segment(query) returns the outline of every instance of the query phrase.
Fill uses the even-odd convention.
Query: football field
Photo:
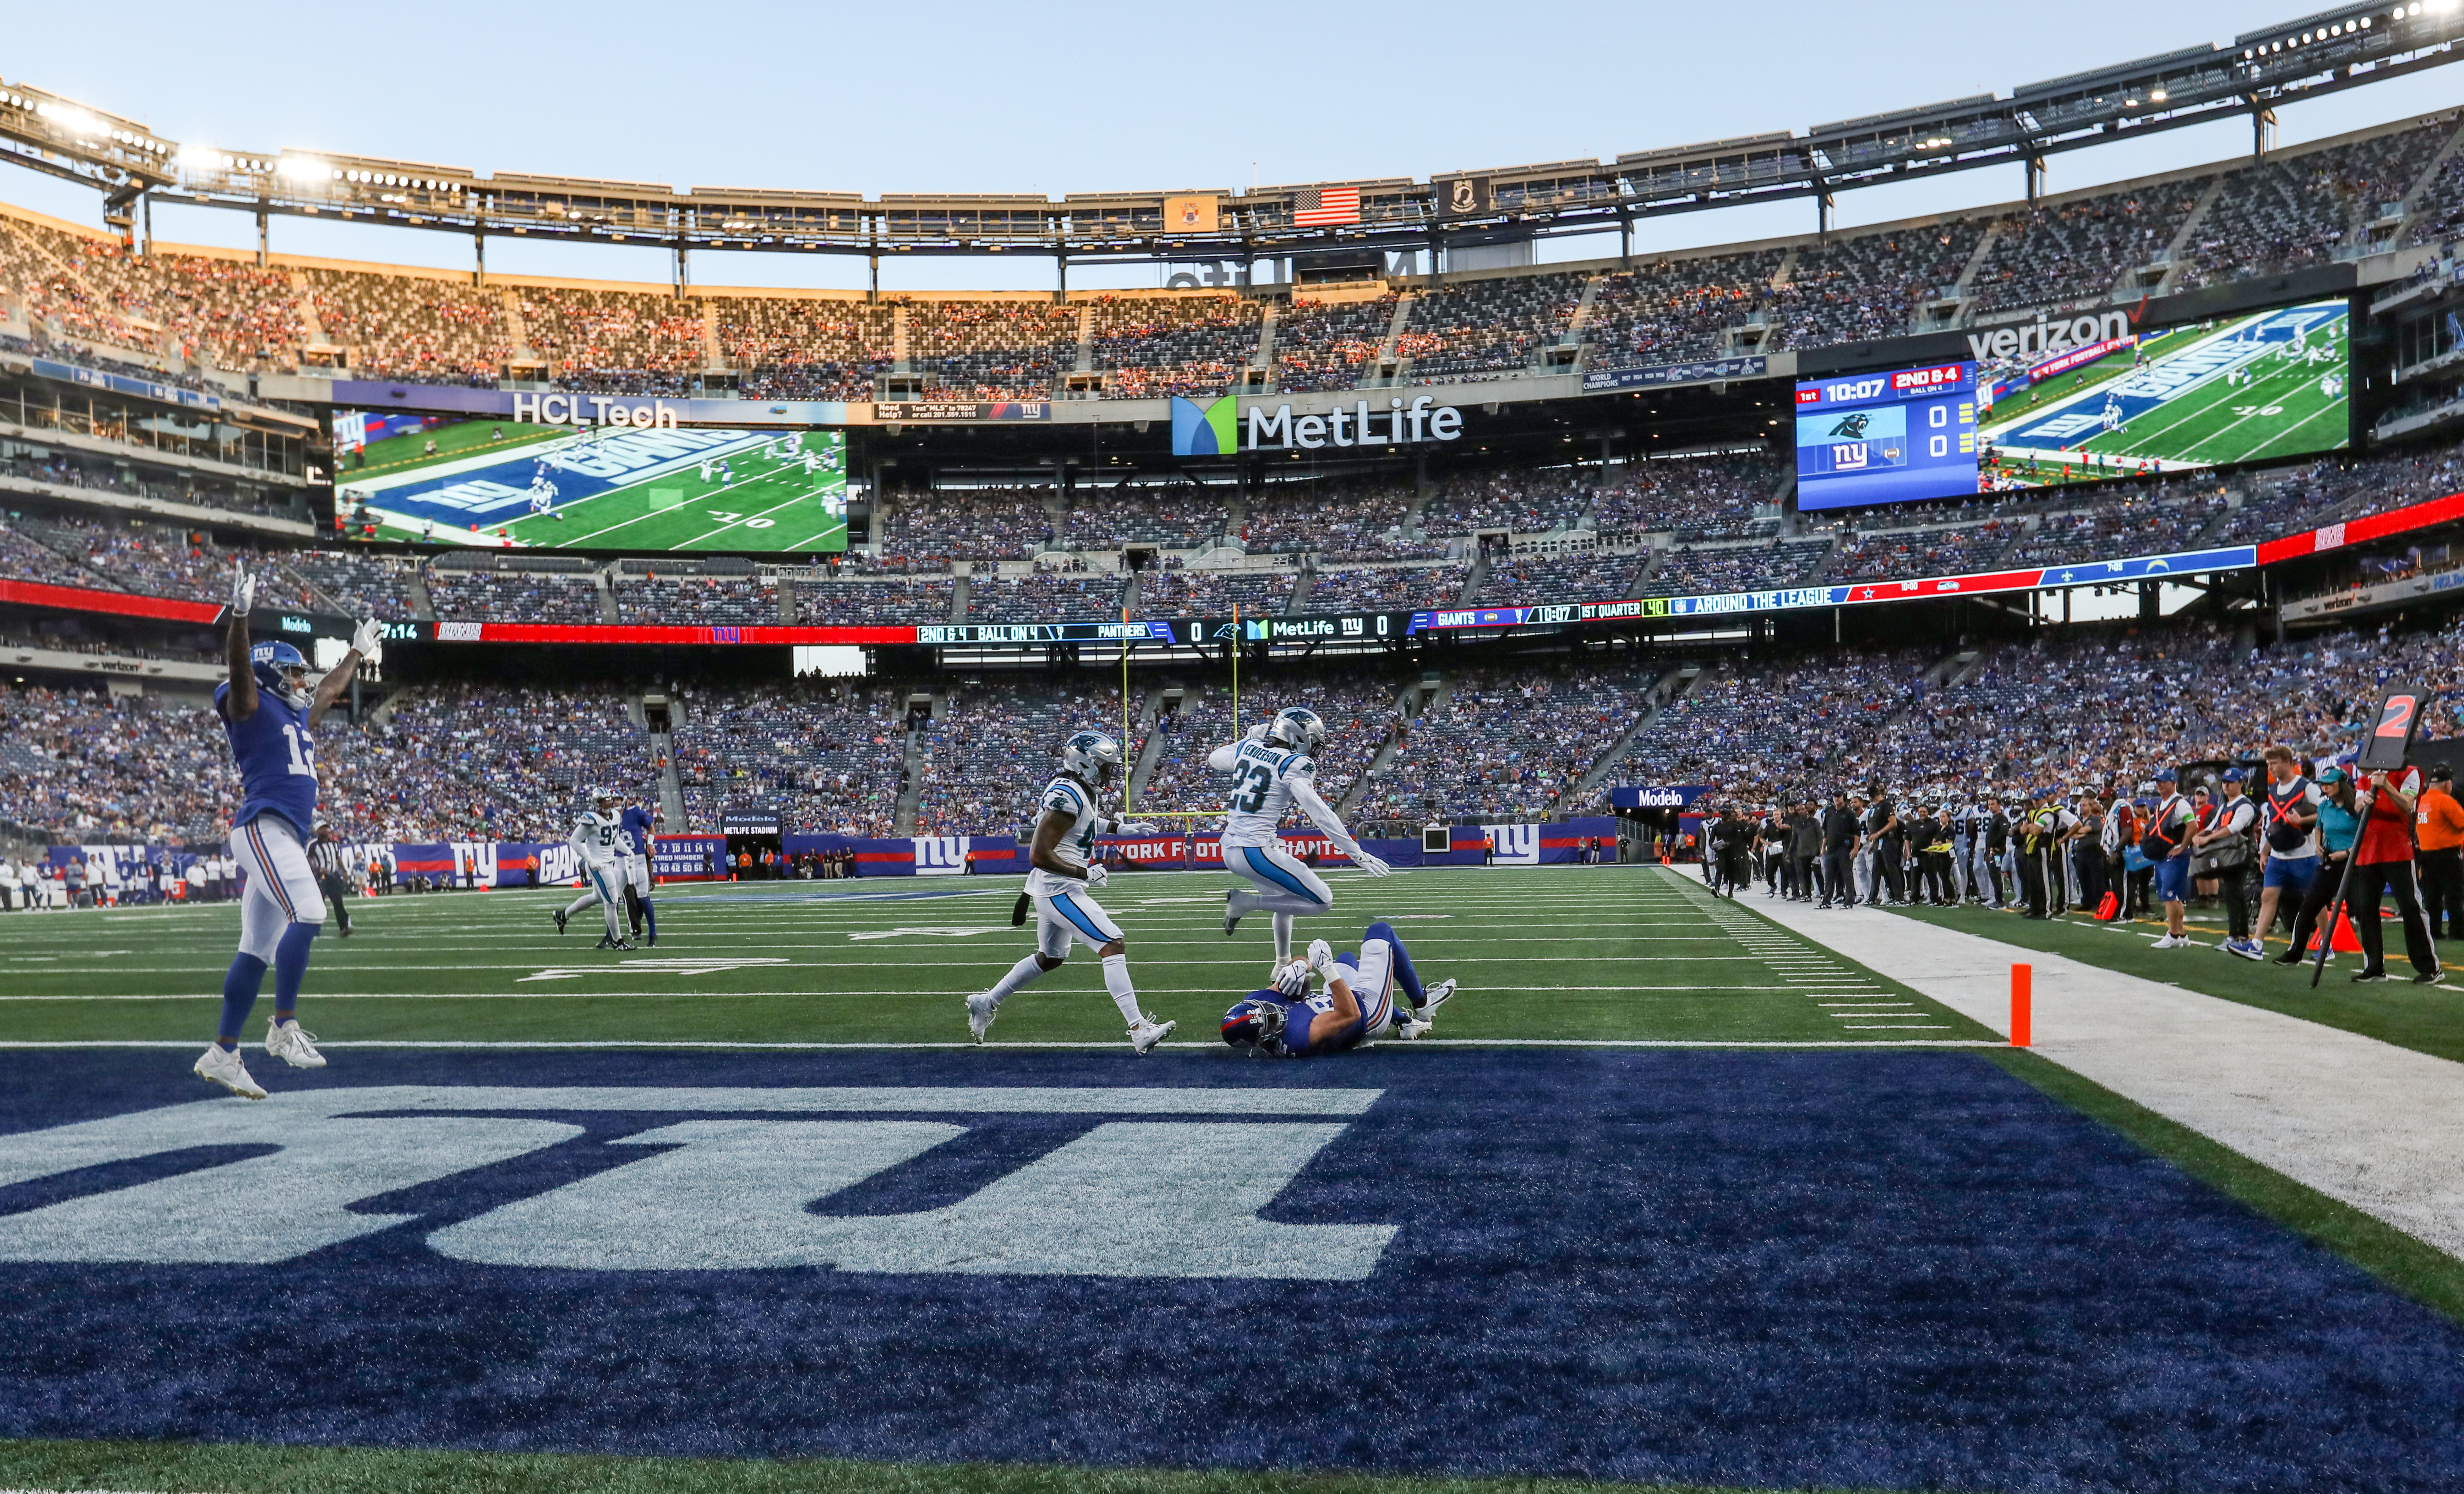
[[[1569,867],[1331,874],[1337,912],[1299,926],[1347,950],[1373,918],[1394,924],[1423,978],[1462,981],[1431,1038],[1292,1064],[1236,1055],[1215,1025],[1269,964],[1265,918],[1223,935],[1220,876],[1125,872],[1098,895],[1124,929],[1143,1005],[1180,1027],[1152,1057],[1133,1056],[1087,951],[1006,1003],[986,1045],[969,1043],[961,1005],[1030,947],[1010,919],[1016,878],[712,885],[662,889],[656,949],[594,952],[595,918],[554,933],[561,890],[354,900],[355,935],[319,939],[300,1008],[331,1065],[301,1071],[243,1047],[271,1100],[222,1098],[187,1070],[213,1026],[238,919],[230,907],[11,915],[0,1028],[22,1079],[0,1094],[0,1431],[1,1487],[176,1490],[1402,1490],[1620,1486],[1710,1489],[2434,1489],[2464,1483],[2464,1326],[2281,1200],[2282,1180],[2142,1112],[1892,978],[1664,868]]]
[[[2350,378],[2345,307],[2338,301],[2257,313],[2202,329],[2180,329],[2151,342],[2145,364],[2135,367],[2128,350],[2064,375],[1989,416],[1981,439],[1997,452],[1999,475],[2024,484],[2057,480],[2066,466],[2075,479],[2138,471],[2146,462],[2167,471],[2270,459],[2339,449],[2348,441],[2349,401],[2343,384]]]
[[[572,430],[473,420],[370,443],[363,466],[346,471],[339,482],[345,513],[363,503],[381,539],[598,550],[812,553],[844,551],[847,541],[844,436],[834,431],[801,432],[802,452],[788,453],[781,433],[704,428]],[[543,480],[554,492],[543,512],[536,502]],[[704,480],[704,462],[717,469]]]

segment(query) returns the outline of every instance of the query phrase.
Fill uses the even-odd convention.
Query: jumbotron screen
[[[2072,344],[2036,357],[2024,345],[1990,364],[1980,379],[1980,484],[1987,489],[2013,489],[2259,461],[2339,450],[2350,442],[2349,306],[2336,298],[2148,331],[2130,330],[2122,313],[2104,313],[2102,337],[2059,339]]]
[[[750,552],[839,552],[847,542],[845,436],[836,430],[771,431],[718,428],[568,427],[389,412],[338,412],[334,417],[337,513],[351,538],[586,550]]]
[[[1977,491],[1975,364],[1957,363],[1798,383],[1795,394],[1798,508],[1807,511],[1955,496]]]

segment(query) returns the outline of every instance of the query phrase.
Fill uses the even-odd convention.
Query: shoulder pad
[[[1313,758],[1294,751],[1283,763],[1280,771],[1288,776],[1313,776],[1314,764]]]

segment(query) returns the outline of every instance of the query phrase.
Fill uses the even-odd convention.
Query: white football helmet
[[[1280,711],[1269,726],[1268,739],[1304,754],[1314,755],[1321,747],[1326,736],[1325,723],[1315,713],[1306,708],[1294,707]]]
[[[1100,788],[1123,770],[1124,758],[1119,742],[1104,733],[1083,729],[1067,738],[1061,751],[1064,771],[1077,777],[1090,785]]]

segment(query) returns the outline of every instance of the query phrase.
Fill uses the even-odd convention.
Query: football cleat
[[[1225,892],[1226,905],[1223,920],[1223,932],[1226,936],[1232,936],[1246,910],[1237,909],[1234,904],[1242,894],[1237,889]]]
[[[558,934],[561,934],[566,931],[568,916],[565,911],[559,909],[551,912]]]
[[[1458,992],[1459,984],[1457,978],[1450,978],[1423,988],[1423,998],[1416,1009],[1423,1021],[1428,1020],[1437,1009]]]
[[[1177,1026],[1177,1022],[1157,1022],[1150,1014],[1128,1030],[1128,1036],[1136,1053],[1143,1056],[1149,1053],[1164,1040]]]
[[[295,1021],[285,1022],[270,1020],[264,1047],[269,1056],[281,1059],[293,1067],[313,1068],[326,1066],[326,1061],[313,1044],[313,1037]]]
[[[193,1066],[194,1073],[226,1088],[238,1096],[253,1100],[263,1100],[268,1092],[252,1078],[236,1051],[224,1049],[218,1043],[209,1045]]]
[[[982,1044],[997,1016],[998,1004],[988,991],[970,995],[965,1000],[969,1030],[976,1044]]]
[[[1398,1036],[1407,1041],[1420,1039],[1432,1030],[1435,1023],[1424,1019],[1406,1020],[1397,1029]]]

